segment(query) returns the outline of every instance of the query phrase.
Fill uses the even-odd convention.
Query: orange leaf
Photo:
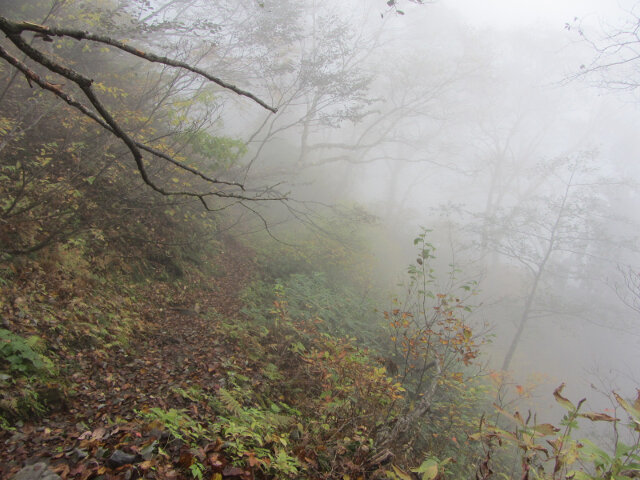
[[[586,418],[592,421],[601,421],[612,422],[619,421],[619,419],[615,418],[603,413],[590,412],[587,412],[578,414],[581,418],[582,417]]]

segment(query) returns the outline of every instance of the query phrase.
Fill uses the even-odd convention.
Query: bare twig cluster
[[[27,31],[35,34],[34,38],[49,42],[53,41],[52,37],[71,38],[78,41],[90,41],[111,46],[150,62],[187,70],[239,95],[249,98],[264,108],[275,113],[276,109],[271,107],[251,93],[226,82],[188,63],[142,51],[123,42],[109,37],[72,29],[49,27],[28,22],[15,22],[0,16],[0,29],[17,49],[37,64],[75,84],[88,100],[92,108],[78,100],[63,89],[63,85],[54,84],[44,78],[25,63],[0,45],[0,56],[24,75],[30,85],[34,83],[53,94],[94,121],[120,139],[131,153],[141,178],[154,191],[167,196],[174,195],[197,198],[208,212],[220,209],[211,205],[206,201],[211,197],[234,200],[243,205],[245,201],[268,200],[281,201],[287,199],[272,188],[266,188],[253,194],[248,193],[243,183],[227,181],[212,177],[199,170],[188,165],[157,149],[137,141],[124,131],[119,122],[109,111],[97,96],[92,86],[95,81],[60,63],[51,56],[32,46],[23,36]],[[201,191],[169,189],[160,185],[150,177],[144,162],[143,152],[148,153],[198,177],[214,188]]]

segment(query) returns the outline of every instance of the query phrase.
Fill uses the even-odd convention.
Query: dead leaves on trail
[[[228,318],[238,315],[241,305],[237,294],[251,279],[254,269],[251,252],[235,242],[227,242],[222,255],[215,259],[224,275],[207,281],[206,288],[198,288],[201,278],[184,288],[168,284],[156,284],[149,287],[131,287],[136,299],[135,306],[144,320],[134,324],[132,337],[122,343],[86,345],[82,348],[57,351],[56,363],[63,374],[59,387],[66,392],[67,409],[15,426],[14,430],[0,430],[0,478],[10,478],[27,463],[42,458],[63,480],[114,479],[184,479],[206,474],[206,478],[253,479],[251,472],[230,465],[223,454],[221,443],[213,441],[197,448],[172,435],[167,426],[146,420],[143,413],[153,408],[186,412],[195,425],[207,425],[216,418],[210,405],[196,398],[199,390],[204,395],[215,395],[227,364],[242,356],[235,346],[219,342],[214,318],[218,315]],[[170,308],[176,304],[190,310],[199,305],[196,314]],[[46,330],[40,334],[50,342]]]

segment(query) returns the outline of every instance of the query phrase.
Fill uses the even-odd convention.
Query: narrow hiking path
[[[237,317],[242,305],[237,295],[251,281],[254,270],[252,251],[227,238],[223,253],[216,260],[222,274],[213,280],[207,290],[184,291],[179,305],[163,303],[163,298],[150,298],[157,308],[149,311],[144,325],[135,333],[128,346],[103,349],[99,346],[80,350],[72,360],[71,391],[66,398],[52,399],[56,410],[39,419],[27,422],[13,432],[3,433],[0,437],[0,478],[9,478],[26,464],[44,460],[62,479],[117,478],[181,478],[180,466],[187,467],[180,442],[173,442],[163,458],[156,455],[151,462],[144,447],[157,446],[168,434],[159,427],[149,430],[142,421],[143,412],[156,407],[166,410],[188,408],[188,417],[199,422],[211,422],[215,415],[206,404],[196,406],[185,398],[199,390],[205,393],[215,393],[225,373],[224,362],[242,362],[241,353],[218,339],[216,319]],[[131,457],[113,458],[113,452],[137,456],[134,467],[124,462]]]

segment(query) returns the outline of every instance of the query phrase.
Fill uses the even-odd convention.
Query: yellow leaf
[[[433,464],[429,466],[428,466],[425,470],[422,477],[423,480],[433,480],[438,474],[438,466],[437,464]]]
[[[524,426],[524,422],[519,413],[517,411],[514,416],[496,404],[494,402],[494,407],[499,413],[503,415],[509,419],[522,426]]]
[[[413,480],[413,478],[408,474],[394,465],[392,465],[392,467],[397,477],[401,479],[402,480]]]
[[[629,414],[632,419],[636,424],[636,425],[640,426],[640,411],[626,401],[615,392],[613,394],[617,401],[624,410]]]
[[[576,407],[573,404],[573,403],[561,395],[562,390],[565,386],[565,383],[563,383],[553,391],[553,395],[557,403],[558,403],[568,410],[570,411],[574,411]]]
[[[533,430],[543,435],[552,435],[560,430],[553,425],[551,424],[546,423],[548,424],[540,424],[533,427]]]

